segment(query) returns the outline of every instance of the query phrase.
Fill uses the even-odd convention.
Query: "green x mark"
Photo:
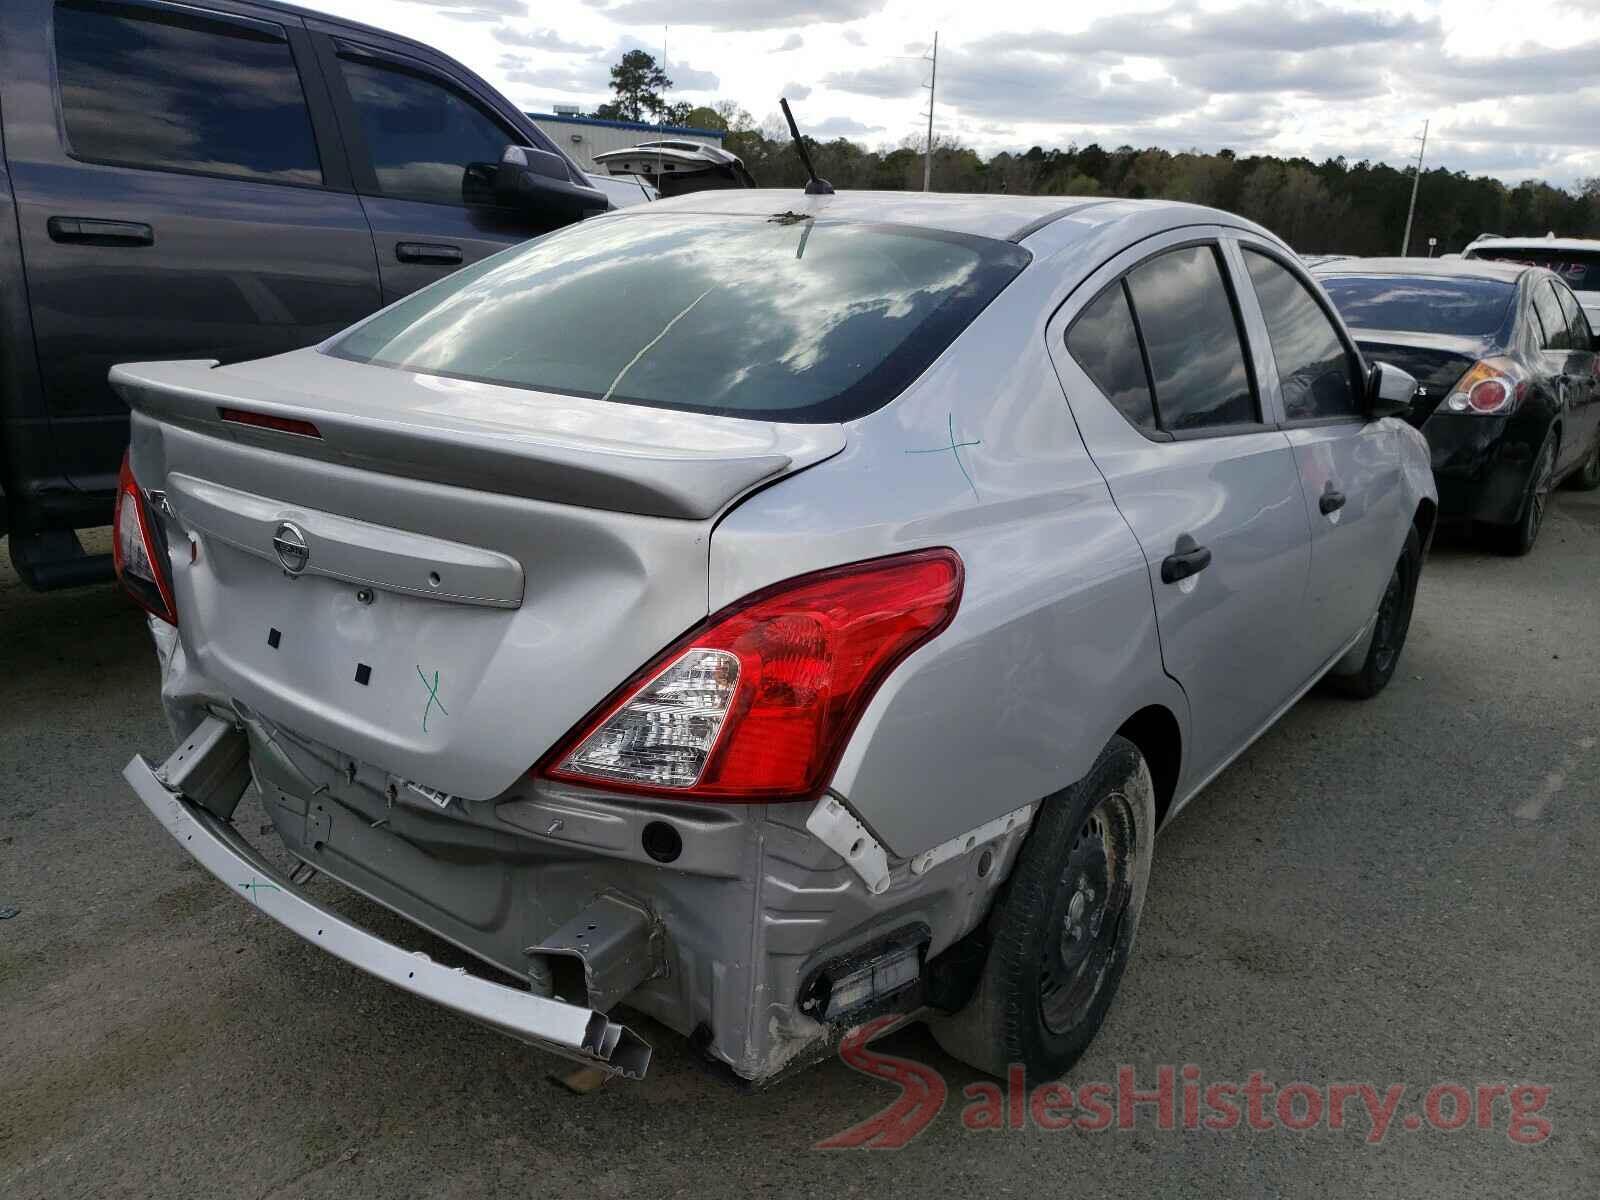
[[[953,427],[953,411],[949,416],[949,445],[927,449],[906,449],[905,454],[933,454],[951,453],[955,459],[960,470],[973,493],[975,499],[979,498],[978,491],[959,454],[959,448],[982,445],[981,439],[957,442]]]
[[[281,890],[278,886],[269,882],[262,882],[253,878],[248,882],[237,885],[248,894],[259,907],[259,891],[264,890]]]
[[[448,711],[443,704],[438,695],[439,683],[439,671],[435,671],[431,682],[418,664],[416,668],[420,678],[429,691],[429,697],[425,707],[422,719],[422,731],[427,733],[428,725],[428,718],[432,708],[437,705],[443,715],[448,716]]]

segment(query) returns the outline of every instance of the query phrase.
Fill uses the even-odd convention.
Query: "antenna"
[[[819,195],[834,194],[834,189],[831,183],[818,177],[797,126],[786,98],[780,98],[780,106],[787,122],[798,154],[807,172],[809,180],[803,192],[808,195]]]

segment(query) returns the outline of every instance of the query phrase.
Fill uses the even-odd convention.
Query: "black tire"
[[[1516,557],[1528,554],[1536,543],[1553,489],[1557,441],[1553,431],[1546,437],[1530,473],[1528,489],[1517,521],[1509,526],[1489,527],[1486,532],[1490,546],[1500,554]]]
[[[1596,445],[1581,467],[1568,478],[1567,484],[1571,489],[1579,491],[1590,491],[1600,487],[1600,437],[1597,437]]]
[[[1414,527],[1408,531],[1405,547],[1396,563],[1377,610],[1373,635],[1365,658],[1359,670],[1354,673],[1328,676],[1329,684],[1343,694],[1360,699],[1370,699],[1383,690],[1393,677],[1408,633],[1422,563],[1420,538]]]
[[[1155,794],[1150,772],[1138,748],[1117,736],[1103,750],[1084,780],[1044,800],[1035,824],[988,917],[990,949],[974,996],[958,1014],[929,1021],[935,1038],[948,1053],[972,1067],[1003,1079],[1010,1064],[1021,1064],[1030,1082],[1059,1078],[1082,1055],[1105,1018],[1130,955],[1147,886],[1154,838]]]

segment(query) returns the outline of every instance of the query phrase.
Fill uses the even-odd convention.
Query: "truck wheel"
[[[1155,825],[1155,794],[1150,772],[1137,746],[1114,736],[1083,780],[1047,799],[989,916],[990,951],[973,997],[961,1012],[929,1022],[935,1037],[947,1053],[973,1067],[1002,1078],[1011,1064],[1021,1064],[1029,1081],[1058,1079],[1083,1053],[1104,1020],[1132,949],[1149,876]]]
[[[1327,676],[1330,685],[1344,694],[1359,699],[1370,699],[1383,690],[1393,676],[1408,633],[1421,566],[1421,543],[1414,526],[1408,533],[1404,549],[1394,568],[1374,618],[1375,626],[1366,657],[1359,671],[1349,674]]]

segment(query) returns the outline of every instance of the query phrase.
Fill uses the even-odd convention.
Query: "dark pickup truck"
[[[489,253],[610,207],[577,166],[504,97],[459,63],[412,40],[268,0],[4,0],[0,5],[0,509],[13,563],[30,586],[50,589],[110,577],[110,556],[86,556],[74,530],[109,523],[118,468],[128,435],[128,409],[107,385],[107,368],[120,361],[186,358],[251,359],[319,341],[381,306]]]

